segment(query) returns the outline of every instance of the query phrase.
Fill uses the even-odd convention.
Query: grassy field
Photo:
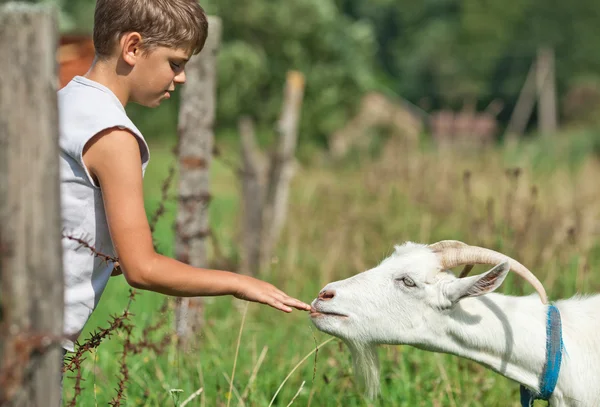
[[[598,247],[600,196],[597,179],[600,169],[589,134],[583,133],[506,148],[477,152],[432,151],[427,148],[409,152],[391,141],[377,153],[351,154],[344,162],[330,163],[319,152],[303,162],[293,182],[289,218],[271,266],[260,277],[309,303],[325,283],[368,269],[390,253],[394,244],[409,240],[429,243],[443,239],[457,239],[499,250],[520,260],[539,276],[552,299],[600,290],[600,251]],[[382,397],[373,403],[365,400],[355,386],[349,352],[337,338],[328,342],[314,354],[315,346],[331,338],[315,330],[305,312],[285,314],[260,304],[248,304],[229,297],[206,298],[206,325],[193,352],[186,352],[172,344],[161,356],[150,351],[128,356],[129,381],[123,406],[179,406],[200,387],[204,390],[186,406],[474,406],[519,406],[518,385],[469,361],[448,355],[427,353],[407,346],[381,346]],[[224,158],[213,162],[211,224],[224,258],[211,257],[216,264],[235,264],[238,258],[238,187],[235,170],[230,164],[237,161],[237,151],[227,144],[223,149]],[[76,405],[105,406],[116,395],[123,338],[122,332],[105,341],[84,363],[84,389]],[[113,278],[82,338],[98,327],[105,327],[110,314],[120,314],[127,304],[128,288],[122,277]],[[160,184],[172,160],[170,146],[155,143],[145,181],[147,209],[151,214],[160,198]],[[134,337],[159,317],[164,298],[154,293],[140,293],[132,305],[135,324]],[[172,254],[174,203],[172,198],[155,232],[160,251]],[[534,291],[510,274],[499,292],[521,295]],[[73,379],[65,378],[65,403],[73,397]]]

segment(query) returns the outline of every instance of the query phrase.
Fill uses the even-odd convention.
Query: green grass
[[[289,216],[273,264],[259,276],[308,303],[325,283],[368,269],[392,251],[392,245],[407,240],[431,242],[443,239],[458,239],[500,250],[521,260],[539,276],[552,299],[600,290],[600,274],[589,271],[600,268],[600,256],[595,216],[600,210],[600,196],[596,180],[600,166],[589,148],[573,147],[574,153],[563,156],[545,143],[532,142],[512,150],[496,150],[467,154],[424,150],[406,152],[391,139],[378,156],[352,154],[352,162],[330,163],[317,154],[304,162],[293,181]],[[315,329],[304,312],[283,313],[256,303],[249,304],[236,360],[235,356],[245,303],[229,297],[205,298],[206,320],[195,349],[188,353],[172,344],[161,356],[148,351],[128,357],[129,379],[123,406],[178,406],[200,387],[204,391],[186,406],[239,406],[237,395],[243,393],[255,368],[259,368],[245,398],[245,406],[268,406],[284,379],[317,344],[331,338]],[[381,346],[382,397],[373,403],[364,399],[354,382],[349,351],[335,338],[301,363],[285,383],[272,406],[287,406],[304,382],[293,406],[518,406],[518,385],[472,362],[448,355],[428,353],[406,346]],[[235,148],[228,144],[221,159],[213,161],[210,223],[228,264],[235,264],[238,257],[238,189],[235,169],[230,164],[237,161]],[[105,341],[84,363],[84,389],[76,405],[87,406],[106,405],[115,396],[124,336],[122,332]],[[122,277],[112,278],[81,339],[100,326],[105,327],[110,315],[121,313],[127,304],[129,288]],[[151,146],[152,158],[145,177],[146,209],[150,215],[160,201],[160,186],[172,161],[169,145],[155,143]],[[143,291],[132,304],[135,338],[157,318],[164,296]],[[169,193],[168,211],[158,224],[155,234],[160,252],[172,255],[175,184]],[[512,294],[530,294],[532,289],[510,275],[499,291]],[[73,379],[65,379],[65,403],[73,397]],[[155,335],[172,334],[172,311],[168,313],[171,323]],[[522,169],[517,177],[505,171],[516,166]],[[234,393],[230,394],[228,377],[234,375]],[[209,244],[213,262],[215,249]]]

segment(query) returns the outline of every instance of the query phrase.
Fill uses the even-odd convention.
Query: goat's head
[[[498,288],[511,269],[531,283],[537,290],[543,302],[548,303],[543,286],[533,274],[517,261],[492,250],[467,245],[457,241],[443,241],[432,245],[417,244],[409,242],[395,248],[395,252],[376,267],[347,279],[327,284],[312,303],[311,319],[319,330],[343,339],[351,350],[356,373],[370,396],[374,396],[379,389],[378,366],[376,348],[377,344],[410,344],[426,348],[428,339],[435,334],[434,327],[428,326],[427,321],[437,314],[444,314],[463,298],[483,295]],[[474,264],[487,264],[495,266],[481,275],[466,277]],[[466,265],[459,279],[448,270],[459,265]]]

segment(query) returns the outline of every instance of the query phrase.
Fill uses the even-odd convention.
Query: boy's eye
[[[171,69],[175,71],[179,71],[183,70],[183,64],[179,63],[171,62]]]

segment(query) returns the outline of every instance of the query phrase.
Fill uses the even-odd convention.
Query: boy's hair
[[[197,0],[97,0],[94,17],[93,41],[97,57],[102,60],[111,56],[117,43],[123,34],[130,32],[138,32],[142,38],[141,48],[145,53],[157,46],[164,46],[172,48],[187,48],[195,55],[201,51],[205,43],[208,32],[208,22],[204,11]]]

